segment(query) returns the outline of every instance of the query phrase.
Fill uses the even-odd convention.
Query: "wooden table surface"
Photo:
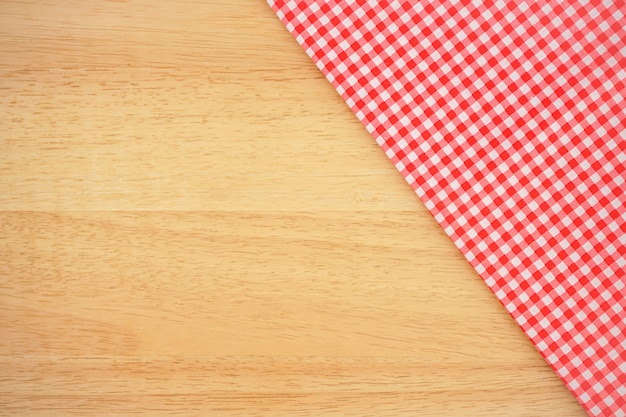
[[[103,1],[0,1],[0,416],[557,416],[584,416],[582,409],[456,249],[350,111],[262,0],[186,1],[171,0]]]

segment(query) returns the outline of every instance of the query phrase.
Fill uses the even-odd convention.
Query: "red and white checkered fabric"
[[[623,1],[418,1],[313,0],[303,1],[268,0],[272,8],[369,131],[454,242],[591,416],[626,416],[626,8]]]

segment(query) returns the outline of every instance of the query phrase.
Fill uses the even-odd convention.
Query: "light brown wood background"
[[[262,0],[186,1],[169,0],[107,1],[0,1],[0,416],[499,416],[583,416],[581,408],[440,229],[371,138]]]

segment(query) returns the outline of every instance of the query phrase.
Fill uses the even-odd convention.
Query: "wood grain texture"
[[[584,412],[438,226],[378,147],[262,0],[216,1],[0,1],[0,328],[0,416],[128,416],[132,415],[239,416],[584,416]]]

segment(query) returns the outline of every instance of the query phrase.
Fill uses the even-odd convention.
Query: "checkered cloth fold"
[[[304,1],[268,0],[274,11],[369,131],[460,250],[591,416],[626,416],[626,8],[623,1],[419,1],[312,0]]]

